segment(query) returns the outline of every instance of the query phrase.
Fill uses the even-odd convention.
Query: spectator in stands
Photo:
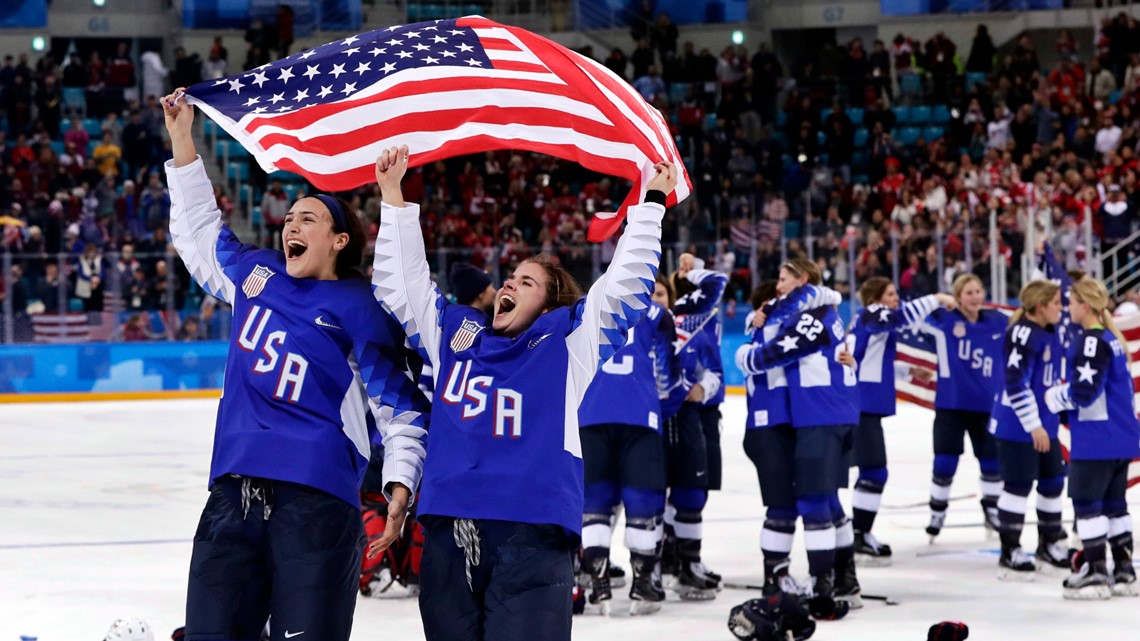
[[[1091,62],[1088,74],[1085,83],[1085,94],[1094,100],[1107,102],[1116,89],[1116,80],[1112,73],[1108,69],[1104,68],[1099,60],[1094,58]]]
[[[994,120],[987,125],[987,148],[1002,151],[1008,147],[1011,138],[1010,131],[1010,125],[1012,118],[1007,108],[1000,104],[994,107]]]
[[[64,287],[63,297],[64,301],[71,296],[65,281],[60,278],[58,264],[53,261],[48,261],[43,264],[44,274],[36,280],[30,297],[39,300],[43,305],[45,313],[54,314],[59,312],[60,288]]]
[[[85,311],[90,312],[103,312],[104,272],[104,264],[103,257],[96,245],[90,243],[84,246],[83,253],[78,259],[75,274],[75,281],[74,288],[75,296],[81,300]]]
[[[636,47],[630,56],[629,60],[632,67],[632,77],[636,79],[641,77],[647,74],[650,66],[654,64],[655,60],[655,52],[651,47],[648,37],[644,37],[639,39]]]
[[[1100,114],[1100,127],[1096,133],[1095,142],[1095,151],[1102,156],[1106,162],[1109,158],[1110,154],[1117,151],[1123,138],[1123,131],[1113,118],[1114,111],[1111,107]]]
[[[658,99],[664,99],[666,90],[665,84],[661,77],[658,73],[656,65],[652,64],[648,66],[646,74],[635,79],[632,85],[639,93],[646,102],[652,105],[657,103]]]
[[[146,127],[142,123],[140,111],[130,111],[129,119],[122,132],[122,157],[126,164],[126,175],[133,176],[150,161],[152,141]]]
[[[670,61],[676,57],[679,34],[677,27],[666,12],[662,11],[659,15],[649,31],[650,42],[657,51],[662,62]]]
[[[147,229],[158,231],[164,229],[169,219],[171,202],[169,192],[162,180],[162,175],[155,171],[151,171],[148,176],[148,181],[140,197],[140,213]],[[164,252],[166,248],[162,246],[157,251]]]
[[[108,59],[105,79],[107,91],[105,97],[110,111],[120,111],[132,100],[138,100],[135,72],[135,66],[129,54],[129,43],[120,41],[117,46],[115,55]]]
[[[269,243],[271,247],[278,247],[281,233],[284,227],[284,219],[293,201],[289,197],[284,190],[283,183],[279,180],[273,180],[270,187],[263,196],[261,204],[262,218],[265,222],[266,229],[269,234]]]
[[[294,41],[294,10],[290,5],[283,3],[280,4],[276,18],[276,28],[277,42],[279,58],[288,57],[290,48]]]
[[[1107,200],[1097,209],[1096,218],[1102,228],[1102,251],[1106,251],[1131,235],[1137,218],[1137,209],[1127,200],[1126,195],[1118,184],[1113,184],[1108,187],[1107,194]],[[1111,270],[1106,269],[1105,274],[1109,274]]]
[[[868,58],[868,69],[867,74],[870,80],[871,85],[875,90],[873,100],[866,104],[875,104],[881,101],[883,97],[890,95],[892,85],[891,68],[891,57],[882,40],[876,39],[872,46],[872,50]]]
[[[129,310],[143,310],[148,309],[153,295],[150,288],[151,283],[147,277],[144,268],[136,262],[127,277],[122,279],[123,283],[121,297],[124,307]]]
[[[143,101],[155,100],[166,94],[166,79],[169,74],[158,51],[150,50],[143,53],[140,59],[142,66],[142,75]]]
[[[201,76],[202,80],[214,80],[222,78],[227,75],[226,67],[227,63],[225,59],[221,57],[220,49],[215,47],[210,50],[207,60],[201,64]]]
[[[116,339],[125,342],[132,342],[145,341],[163,338],[163,335],[152,331],[151,327],[150,316],[146,311],[131,314],[123,325],[116,333]]]
[[[202,340],[204,336],[200,320],[197,316],[192,315],[186,317],[179,328],[175,338],[179,341],[184,342]]]
[[[202,80],[201,70],[202,62],[197,52],[189,55],[183,47],[176,47],[174,51],[175,57],[175,63],[173,72],[171,74],[171,82],[174,87],[189,87]]]
[[[775,119],[777,101],[783,69],[778,59],[771,50],[767,42],[761,42],[756,54],[752,57],[750,67],[753,73],[752,90],[752,104],[756,106],[762,120],[766,124],[773,123]],[[692,53],[692,43],[686,43],[686,58]]]
[[[122,157],[122,150],[113,140],[113,134],[109,131],[105,131],[103,135],[101,144],[95,147],[93,151],[92,157],[98,164],[99,170],[103,176],[119,176],[119,162]]]
[[[988,27],[981,23],[977,28],[976,34],[973,40],[970,53],[965,68],[967,72],[992,73],[994,60],[997,50],[988,32]]]
[[[626,75],[626,69],[628,65],[628,61],[623,51],[619,47],[614,47],[611,51],[609,55],[603,63],[611,71],[623,79],[629,79]]]

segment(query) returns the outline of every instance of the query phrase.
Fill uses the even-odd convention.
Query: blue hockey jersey
[[[850,333],[853,349],[852,354],[858,364],[858,380],[860,408],[862,413],[884,416],[893,416],[896,410],[895,364],[897,345],[897,331],[918,324],[939,306],[935,296],[929,295],[910,301],[897,311],[880,304],[874,304],[864,309],[856,319]]]
[[[720,316],[720,302],[727,286],[728,278],[726,274],[716,271],[699,268],[688,271],[686,278],[697,286],[697,289],[681,297],[674,303],[673,310],[679,330],[684,338],[700,332],[708,336],[710,344],[720,346],[723,327]],[[724,400],[724,387],[722,383],[715,394],[709,394],[700,405],[720,405]],[[715,373],[723,381],[723,365],[719,350],[708,365],[710,371]]]
[[[720,379],[719,375],[711,374],[711,368],[717,360],[719,348],[712,343],[708,334],[698,333],[682,344],[677,355],[680,370],[678,379],[662,402],[662,413],[666,419],[670,418],[680,410],[693,386],[698,384],[702,386],[707,398],[719,391]],[[693,403],[698,406],[703,403]]]
[[[620,349],[630,329],[646,314],[660,256],[660,233],[664,207],[654,202],[630,208],[627,225],[608,269],[579,303],[542,314],[527,330],[513,338],[497,335],[481,311],[448,302],[431,280],[416,204],[398,208],[383,204],[372,279],[376,293],[402,325],[415,346],[433,366],[436,387],[431,412],[432,427],[420,498],[420,515],[560,525],[576,535],[581,531],[584,487],[578,417],[579,407],[599,367]]]
[[[1002,341],[1010,318],[997,310],[980,309],[977,322],[971,322],[958,310],[935,309],[919,327],[934,339],[937,362],[937,390],[934,404],[935,408],[990,413],[995,396],[1001,388]]]
[[[1140,424],[1134,408],[1134,384],[1129,368],[1129,358],[1124,347],[1111,332],[1102,327],[1094,327],[1074,335],[1068,357],[1070,382],[1050,389],[1045,394],[1050,410],[1057,412],[1067,410],[1071,437],[1070,454],[1071,459],[1129,459],[1140,457]]]
[[[748,418],[746,422],[746,429],[766,428],[791,423],[787,379],[783,366],[755,372],[750,372],[741,367],[746,380]],[[772,342],[779,332],[782,322],[790,316],[803,310],[823,306],[837,305],[843,299],[838,293],[827,288],[804,285],[788,295],[770,303],[764,307],[765,325],[759,330],[752,327],[754,312],[745,319],[745,333],[750,342],[737,351],[747,351],[752,346]]]
[[[359,490],[370,456],[370,444],[378,427],[385,446],[384,483],[399,482],[413,490],[418,486],[423,462],[425,427],[429,405],[414,383],[419,370],[409,359],[419,359],[406,348],[402,328],[376,304],[366,279],[331,280],[295,279],[287,274],[283,253],[243,245],[222,222],[210,182],[200,159],[182,168],[166,165],[172,203],[170,228],[173,245],[196,281],[208,292],[232,304],[234,316],[223,391],[218,410],[210,478],[238,474],[297,483],[324,491],[359,507]]]
[[[745,373],[752,374],[777,367],[784,367],[787,375],[790,422],[796,428],[829,425],[852,425],[859,422],[856,373],[836,360],[840,352],[846,348],[843,324],[834,308],[829,306],[807,310],[792,316],[783,322],[775,338],[769,342],[744,347],[737,352],[737,364]]]
[[[1045,394],[1048,389],[1061,382],[1062,347],[1055,328],[1041,326],[1023,317],[1007,330],[1004,347],[1004,387],[999,397],[995,400],[991,415],[990,432],[999,438],[1012,441],[1031,442],[1030,432],[1038,428],[1044,428],[1051,439],[1057,438],[1060,419],[1046,408]]]
[[[595,425],[614,424],[638,426],[660,431],[663,421],[669,417],[662,414],[662,399],[667,397],[681,376],[681,362],[674,350],[676,332],[672,313],[655,303],[651,303],[644,318],[630,330],[626,344],[604,363],[588,389],[579,411],[579,424],[583,427]]]

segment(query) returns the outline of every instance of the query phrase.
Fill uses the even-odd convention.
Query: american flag
[[[914,331],[900,332],[896,360],[907,365],[924,368],[936,373],[936,358],[932,340],[924,334]],[[1117,325],[1128,344],[1131,355],[1130,367],[1136,392],[1134,403],[1140,402],[1140,314],[1115,319]],[[901,379],[896,382],[898,398],[909,401],[932,410],[936,388],[936,379],[929,382]],[[1128,480],[1129,487],[1140,485],[1140,459],[1135,459],[1129,467]],[[1062,425],[1059,436],[1066,459],[1068,455],[1069,435],[1067,425]],[[1002,309],[1007,313],[1011,313],[1011,309]]]
[[[619,228],[627,206],[640,202],[656,161],[669,160],[679,167],[678,185],[667,201],[670,206],[688,197],[692,187],[671,133],[660,112],[647,104],[631,86],[600,64],[537,35],[476,16],[390,27],[335,41],[235,76],[196,84],[187,91],[189,99],[244,146],[267,172],[279,169],[299,173],[321,190],[344,191],[373,182],[375,160],[383,149],[399,144],[409,145],[411,167],[454,156],[500,149],[518,149],[539,152],[577,162],[592,170],[632,180],[634,187],[617,213],[596,214],[590,228],[590,240],[603,240]]]

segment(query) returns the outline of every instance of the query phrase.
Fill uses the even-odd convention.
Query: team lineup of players
[[[371,284],[355,270],[367,239],[345,204],[325,194],[299,199],[286,217],[283,253],[243,246],[224,225],[190,136],[194,109],[173,94],[162,99],[175,158],[166,165],[172,196],[171,233],[175,247],[202,288],[233,304],[235,320],[210,472],[211,493],[194,539],[187,602],[187,640],[254,639],[266,632],[273,641],[307,634],[324,639],[348,639],[357,591],[372,592],[394,544],[409,550],[385,571],[415,581],[427,639],[570,638],[576,565],[588,579],[588,601],[607,612],[619,579],[608,552],[619,506],[624,507],[632,614],[651,613],[665,600],[664,573],[683,600],[713,600],[723,581],[701,562],[702,514],[710,491],[721,488],[719,407],[724,397],[718,308],[726,277],[684,254],[671,277],[659,272],[661,220],[678,172],[669,162],[656,165],[643,204],[633,207],[609,268],[585,295],[567,271],[542,255],[523,262],[494,295],[491,311],[449,301],[432,282],[416,205],[404,202],[400,186],[410,158],[407,146],[383,151],[375,166],[383,203]],[[767,513],[760,536],[766,593],[792,595],[817,620],[839,619],[861,602],[855,562],[889,565],[892,551],[871,533],[888,472],[881,418],[894,414],[896,335],[903,328],[920,327],[936,340],[939,367],[929,534],[938,536],[950,500],[949,490],[967,433],[981,465],[984,518],[1002,537],[999,577],[1024,580],[1041,567],[1073,567],[1064,596],[1083,599],[1136,593],[1130,522],[1124,497],[1128,461],[1140,453],[1140,424],[1134,415],[1126,344],[1112,325],[1104,286],[1088,278],[1067,279],[1046,247],[1041,252],[1047,278],[1027,285],[1013,319],[981,306],[985,293],[977,277],[961,276],[949,294],[923,297],[902,306],[891,282],[873,278],[861,288],[864,308],[847,331],[836,310],[840,295],[823,287],[815,264],[794,259],[754,292],[748,343],[736,353],[735,363],[748,377],[748,422],[743,448],[754,464]],[[1060,503],[1067,472],[1083,550],[1075,557],[1064,545]],[[1039,538],[1035,563],[1019,546],[1028,496],[1036,482]],[[801,587],[787,572],[797,519],[802,521],[811,582]],[[1070,465],[1066,468],[1056,436],[1063,414],[1073,431]],[[859,468],[848,517],[839,496],[853,464]],[[403,527],[414,502],[418,525]],[[364,520],[358,490],[366,483]]]

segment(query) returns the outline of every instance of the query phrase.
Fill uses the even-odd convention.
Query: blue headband
[[[337,199],[331,196],[323,194],[317,194],[314,197],[321,201],[328,209],[333,220],[333,232],[348,233],[349,229],[347,223],[345,212]]]

